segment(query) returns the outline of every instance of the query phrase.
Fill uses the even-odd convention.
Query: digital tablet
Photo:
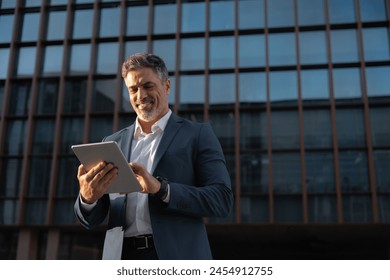
[[[111,163],[118,168],[118,177],[114,181],[106,193],[126,193],[142,191],[142,188],[135,175],[118,145],[116,141],[108,141],[106,142],[92,143],[75,145],[71,146],[74,153],[87,170],[89,170],[101,161],[105,161],[107,163]]]

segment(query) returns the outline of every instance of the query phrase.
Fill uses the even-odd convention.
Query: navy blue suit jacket
[[[227,169],[222,149],[218,140],[209,124],[195,123],[172,114],[168,122],[157,150],[153,175],[167,178],[170,186],[170,199],[168,204],[149,195],[149,208],[156,250],[160,259],[211,259],[212,256],[203,219],[205,217],[223,217],[228,215],[233,205],[233,197],[230,178]],[[110,200],[107,194],[98,201],[97,206],[87,215],[80,209],[79,200],[75,204],[76,215],[85,227],[92,228],[101,223],[109,213],[108,228],[123,225],[125,211],[123,208],[125,204],[121,199]],[[117,141],[123,152],[130,160],[131,146],[135,126],[134,124],[105,138],[104,141]]]

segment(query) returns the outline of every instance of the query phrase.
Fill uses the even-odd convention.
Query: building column
[[[56,260],[58,257],[58,252],[60,240],[60,231],[57,229],[53,229],[48,231],[47,243],[46,252],[46,259],[49,260]]]
[[[16,259],[21,260],[32,260],[37,258],[37,235],[35,231],[31,229],[21,229],[19,233],[18,239],[17,252]]]

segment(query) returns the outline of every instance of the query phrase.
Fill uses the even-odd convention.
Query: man
[[[75,203],[75,213],[82,225],[90,230],[108,219],[108,225],[103,252],[103,259],[211,259],[212,256],[203,219],[205,217],[224,217],[231,211],[233,200],[230,180],[221,146],[209,125],[192,122],[179,117],[171,112],[168,103],[170,88],[170,82],[164,61],[155,54],[135,54],[127,59],[122,66],[122,76],[129,92],[131,104],[137,115],[136,123],[103,139],[103,141],[116,141],[130,161],[130,164],[144,191],[126,194],[104,194],[117,175],[117,169],[110,163],[101,162],[88,172],[81,164],[77,173],[80,186],[80,193]]]

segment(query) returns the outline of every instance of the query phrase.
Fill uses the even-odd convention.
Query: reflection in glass
[[[36,47],[23,47],[19,49],[19,54],[17,60],[16,74],[20,77],[27,76],[32,76],[34,72],[35,68],[36,54]]]
[[[233,0],[225,0],[221,1],[214,1],[210,3],[210,30],[213,31],[230,30],[234,30],[235,26],[235,22],[234,7],[235,4]]]
[[[343,192],[354,192],[369,191],[368,173],[367,166],[367,154],[363,151],[341,151],[339,154],[339,161],[341,182],[341,187]]]
[[[92,98],[92,111],[95,112],[113,112],[114,110],[115,99],[116,93],[116,79],[106,79],[102,80],[96,80],[94,84],[94,90]]]
[[[20,82],[13,84],[9,109],[9,115],[27,115],[28,113],[30,102],[30,98],[31,82],[29,81],[27,82]]]
[[[240,162],[241,184],[241,192],[246,193],[255,193],[257,194],[262,193],[268,193],[268,186],[269,178],[268,180],[269,168],[269,162],[267,154],[255,153],[242,153],[240,156]]]
[[[39,119],[35,121],[35,126],[33,139],[32,146],[32,153],[35,154],[51,154],[53,149],[54,141],[55,124],[55,120],[54,118],[52,119]]]
[[[309,222],[314,223],[333,223],[337,222],[337,202],[335,196],[323,195],[317,195],[315,196],[309,196],[308,202],[308,206]]]
[[[74,14],[73,29],[73,39],[91,38],[92,36],[93,13],[93,10],[86,10],[82,9],[84,10],[76,10]]]
[[[213,74],[209,75],[209,86],[210,84],[209,93],[209,101],[210,105],[215,105],[228,104],[233,105],[235,102],[235,76],[232,72],[232,74]]]
[[[375,97],[390,96],[390,85],[389,81],[390,73],[390,66],[385,66],[381,67],[366,67],[367,92],[369,97]]]
[[[301,158],[299,153],[273,153],[272,158],[272,163],[273,187],[275,193],[301,193]]]
[[[289,111],[273,111],[271,114],[271,131],[272,149],[299,149],[299,136],[298,115],[298,111]]]
[[[387,17],[386,16],[386,7],[385,0],[360,0],[360,8],[362,20],[363,22],[374,21],[385,21]]]
[[[10,50],[9,48],[5,49],[0,48],[0,62],[1,60],[0,69],[0,79],[4,79],[7,77],[9,58]]]
[[[204,75],[180,75],[180,91],[179,89],[180,96],[180,107],[195,106],[203,107],[205,100],[205,79]]]
[[[0,27],[1,25],[0,32],[0,43],[7,43],[11,42],[13,29],[13,23],[14,17],[13,13],[12,15],[1,14],[0,17]],[[1,6],[1,2],[0,4]]]
[[[326,193],[335,192],[335,188],[333,156],[332,152],[307,152],[305,155],[306,177],[306,186],[309,193]]]
[[[46,76],[59,75],[60,75],[62,69],[63,53],[63,47],[62,45],[60,46],[49,46],[45,47],[42,74]]]
[[[209,121],[216,135],[219,140],[224,151],[230,151],[234,149],[235,140],[235,120],[233,112],[211,112],[209,116]]]
[[[359,60],[357,41],[357,33],[355,29],[350,29],[346,30],[331,30],[331,41],[332,57],[332,61],[336,63],[349,62],[358,62]]]
[[[85,105],[86,101],[85,102],[87,87],[87,80],[71,80],[65,82],[65,87],[64,108],[64,112],[67,113],[83,113],[85,109]]]
[[[328,148],[332,147],[332,143],[331,120],[330,111],[325,109],[314,109],[316,110],[305,109],[303,113],[303,122],[304,136],[305,148]]]
[[[376,189],[380,192],[385,192],[383,191],[389,192],[390,190],[390,171],[389,173],[390,167],[390,150],[376,150],[378,151],[374,151],[374,155],[375,175]]]
[[[267,1],[268,28],[269,27],[283,27],[294,26],[294,1],[278,0],[273,0],[271,1]]]
[[[186,3],[182,3],[182,7],[181,28],[181,32],[185,33],[190,32],[204,32],[206,25],[206,17],[205,19],[206,12],[205,3],[198,3],[184,2]]]
[[[169,39],[167,40],[154,40],[153,43],[153,53],[161,57],[165,62],[168,71],[174,71],[176,67],[176,41],[173,39]]]
[[[325,32],[321,31],[311,31],[307,32],[299,32],[300,54],[300,64],[312,64],[327,63],[327,54],[326,45],[327,47],[325,36]]]
[[[153,29],[153,33],[156,34],[161,34],[176,33],[176,26],[177,16],[176,14],[177,6],[178,5],[169,3],[167,4],[158,5],[158,4],[154,5]]]
[[[127,16],[126,35],[132,36],[137,35],[147,35],[148,31],[148,6],[131,6],[127,8]]]
[[[84,128],[84,119],[82,118],[78,118],[72,117],[74,118],[65,118],[63,121],[62,131],[62,135],[61,140],[62,140],[61,153],[64,154],[70,154],[74,155],[74,154],[71,150],[71,146],[77,144],[81,144],[83,140]]]
[[[355,12],[355,6],[354,4],[355,0],[328,0],[328,4],[329,16],[330,23],[352,23],[356,21]]]
[[[27,13],[23,15],[23,22],[21,36],[21,40],[22,42],[31,41],[36,41],[38,38],[39,21],[40,17],[40,13]]]
[[[95,117],[91,118],[90,136],[89,141],[90,142],[100,142],[106,136],[112,133],[112,129],[113,121],[111,116],[109,117]]]
[[[342,202],[343,208],[343,221],[346,223],[368,223],[372,222],[372,214],[371,197],[368,195],[345,195]]]
[[[264,72],[255,72],[251,73],[239,73],[239,99],[240,103],[257,103],[261,102],[262,103],[266,102],[267,98],[266,89],[266,81]]]
[[[4,154],[13,155],[22,155],[24,151],[25,140],[26,128],[26,121],[24,120],[9,120],[8,123],[6,135],[5,142]]]
[[[339,147],[365,147],[365,133],[364,126],[363,109],[336,109],[336,124],[338,143]]]
[[[301,89],[302,99],[307,100],[329,100],[328,71],[326,70],[301,70]]]
[[[298,23],[300,26],[309,25],[318,25],[323,24],[325,23],[324,14],[325,16],[324,5],[324,0],[298,0]]]
[[[375,147],[388,147],[390,142],[390,111],[388,107],[371,107],[370,110],[371,129],[372,133],[372,142]],[[377,169],[380,166],[376,166]]]
[[[267,117],[265,112],[255,112],[249,111],[247,112],[242,112],[240,115],[240,147],[243,149],[263,149],[263,150],[267,149],[268,142],[267,136],[268,138],[267,127]]]
[[[239,4],[238,11],[239,15],[238,16],[238,21],[239,29],[248,29],[263,28],[265,19],[264,16],[264,0],[248,0],[244,1],[238,1],[238,6]]]
[[[90,45],[88,44],[82,44],[78,45],[72,45],[71,48],[71,56],[69,73],[73,75],[77,75],[88,74],[90,65]]]
[[[240,196],[240,201],[241,223],[260,223],[264,224],[269,222],[269,207],[268,198],[266,197]]]
[[[360,69],[356,68],[342,68],[340,69],[333,69],[333,83],[334,97],[337,99],[352,99],[361,98],[362,94],[361,92]]]
[[[120,8],[120,4],[116,7],[112,8],[105,8],[101,9],[100,14],[99,36],[100,37],[118,37],[119,33]]]
[[[363,29],[363,37],[364,55],[366,61],[373,61],[390,60],[390,51],[389,36],[389,32],[388,28],[382,27],[384,28],[367,28]]]
[[[270,100],[274,103],[283,101],[287,101],[291,103],[297,104],[298,93],[297,92],[297,76],[295,71],[274,71],[270,73]]]
[[[241,35],[239,38],[239,67],[254,67],[265,66],[265,39],[264,35]]]
[[[19,185],[21,177],[22,168],[23,160],[15,158],[9,158],[3,160],[2,166],[2,170],[0,172],[1,184],[2,188],[0,188],[0,195],[8,197],[17,197],[19,194]]]
[[[181,39],[181,61],[180,70],[197,70],[199,69],[204,70],[205,66],[205,42],[204,38],[191,38],[187,39]]]
[[[303,211],[302,209],[303,205],[301,195],[297,196],[287,196],[282,195],[278,196],[275,196],[274,201],[274,208],[275,222],[280,223],[301,223],[303,220]]]
[[[96,70],[97,74],[116,74],[118,71],[118,62],[116,58],[118,57],[118,43],[100,43],[98,46],[98,53]]]
[[[58,89],[58,81],[56,80],[41,80],[39,83],[38,101],[37,108],[37,114],[55,114],[56,112],[57,105]]]
[[[234,61],[235,55],[235,42],[233,36],[226,37],[222,36],[220,37],[211,37],[209,41],[210,43],[210,61],[209,63],[210,69],[233,68],[234,68],[235,60]]]
[[[292,33],[279,33],[275,34],[269,34],[269,60],[270,66],[275,66],[296,65],[296,52],[295,35]]]
[[[49,40],[63,40],[64,38],[65,33],[66,15],[66,11],[51,11],[48,16],[48,21],[46,39]]]

